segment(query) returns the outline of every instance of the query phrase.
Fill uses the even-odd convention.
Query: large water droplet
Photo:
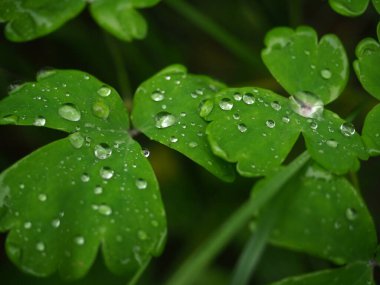
[[[102,119],[107,119],[110,113],[110,110],[108,105],[103,101],[98,101],[94,103],[92,107],[92,111],[95,116]]]
[[[336,148],[338,146],[338,142],[334,140],[330,139],[332,140],[327,140],[326,143],[329,147],[334,148]]]
[[[322,69],[320,73],[322,78],[326,79],[330,79],[332,75],[331,71],[328,69]]]
[[[324,106],[322,101],[317,97],[313,94],[309,92],[299,92],[295,94],[295,96],[290,96],[290,104],[293,111],[302,116],[308,118],[316,118],[321,116],[322,115]]]
[[[153,91],[151,95],[151,99],[156,102],[159,102],[165,99],[164,92],[162,90],[156,89],[158,90]]]
[[[238,130],[243,133],[247,131],[247,126],[245,124],[241,123],[242,124],[238,124]]]
[[[146,189],[148,184],[147,181],[141,178],[140,178],[138,179],[137,179],[135,183],[137,188],[141,190]]]
[[[114,170],[109,167],[102,167],[100,170],[100,175],[103,179],[108,180],[112,178],[114,174]]]
[[[340,127],[340,130],[343,135],[349,137],[355,134],[355,128],[353,124],[348,122],[343,123]]]
[[[243,99],[244,103],[248,104],[249,105],[254,104],[255,100],[255,98],[253,94],[251,93],[246,93],[243,95]]]
[[[158,128],[166,128],[172,126],[176,121],[176,120],[175,116],[170,113],[163,111],[164,112],[159,112],[155,117],[155,126]]]
[[[81,148],[83,146],[84,140],[83,136],[78,132],[69,135],[69,140],[73,147],[77,149]]]
[[[103,204],[99,206],[98,205],[97,209],[99,213],[103,215],[108,216],[112,214],[112,211],[111,207],[107,206],[109,205]]]
[[[346,211],[346,218],[351,221],[355,220],[357,217],[357,213],[355,209],[351,208],[347,208]]]
[[[34,126],[44,126],[46,124],[46,120],[43,116],[40,116],[36,117],[33,123]]]
[[[266,122],[266,126],[269,128],[274,128],[276,124],[275,121],[271,120],[267,120]]]
[[[68,104],[63,104],[58,110],[58,114],[63,118],[70,121],[79,121],[81,117],[81,114],[74,104],[66,103]]]
[[[108,144],[102,143],[97,145],[96,145],[94,149],[94,153],[97,158],[103,160],[109,158],[112,154],[112,150],[109,146]]]
[[[99,88],[97,92],[100,96],[104,97],[108,97],[111,93],[111,89],[108,87],[105,86],[101,87],[100,90]]]
[[[221,99],[219,103],[219,107],[223,110],[231,110],[233,107],[233,101],[232,103],[231,99],[227,98],[222,98],[224,99]]]

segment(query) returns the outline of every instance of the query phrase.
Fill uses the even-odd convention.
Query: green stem
[[[212,37],[237,57],[249,64],[255,69],[262,64],[259,58],[254,55],[254,51],[249,47],[247,46],[237,38],[232,35],[227,31],[209,18],[204,15],[186,2],[182,0],[165,0],[166,4],[175,10],[180,14],[186,18],[196,26],[201,29]]]
[[[270,200],[274,197],[274,196],[289,179],[298,172],[299,169],[308,161],[310,156],[307,152],[304,152],[286,167],[277,172],[269,178],[265,180],[261,185],[257,195],[252,199],[250,199],[235,211],[226,222],[211,235],[209,239],[190,256],[175,273],[166,284],[169,285],[185,285],[190,284],[194,280],[194,276],[199,276],[208,265],[228,243],[249,221],[251,219],[254,212],[259,210]],[[265,245],[266,238],[264,238],[264,243]]]

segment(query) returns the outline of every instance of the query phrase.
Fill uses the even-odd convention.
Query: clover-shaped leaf
[[[329,0],[329,3],[332,9],[336,12],[342,15],[352,17],[358,16],[364,13],[367,8],[370,1],[368,0],[354,0],[356,1],[348,0]],[[380,13],[380,1],[378,0],[372,0],[372,2],[377,12]]]
[[[379,42],[371,38],[368,38],[361,41],[356,48],[356,55],[358,59],[354,63],[354,68],[359,79],[365,90],[369,92],[374,97],[380,100],[380,85],[379,81],[380,73],[380,46]],[[380,127],[379,123],[380,117],[380,104],[372,109],[367,115],[364,125],[362,135],[371,155],[380,155]]]
[[[310,164],[297,176],[292,179],[283,190],[292,193],[285,211],[279,218],[273,231],[271,242],[280,246],[309,253],[332,261],[338,264],[344,264],[360,260],[367,261],[373,257],[376,249],[377,243],[375,228],[369,212],[357,191],[345,178],[336,176],[314,164]],[[255,198],[255,190],[252,197]]]
[[[134,275],[148,263],[152,255],[159,255],[166,233],[166,221],[156,179],[149,163],[143,154],[139,144],[128,135],[129,122],[128,115],[117,92],[91,76],[83,72],[57,70],[41,73],[36,83],[27,83],[12,90],[9,96],[0,102],[0,124],[31,125],[56,129],[71,133],[68,137],[54,142],[39,149],[4,171],[0,177],[0,231],[10,231],[6,243],[6,250],[11,260],[24,271],[40,276],[46,276],[58,271],[65,279],[75,279],[84,275],[89,269],[96,256],[100,244],[107,267],[114,273]]]
[[[5,29],[5,33],[8,39],[16,42],[32,40],[45,35],[57,29],[69,20],[75,17],[85,8],[86,2],[90,2],[90,9],[93,16],[99,25],[115,36],[122,40],[129,41],[135,38],[140,39],[145,37],[147,29],[146,21],[136,9],[150,7],[158,3],[161,0],[92,0],[94,1],[78,0],[52,1],[47,0],[0,0],[0,22],[8,22]]]
[[[366,263],[362,262],[357,262],[341,268],[331,270],[327,270],[304,275],[287,278],[278,282],[273,283],[270,285],[319,285],[324,284],[335,285],[358,284],[375,285],[372,275],[372,270],[370,266]]]
[[[348,79],[348,73],[349,69],[347,57],[343,46],[340,41],[336,36],[331,34],[323,36],[319,42],[315,31],[311,27],[302,26],[294,30],[284,27],[276,28],[267,33],[265,40],[266,47],[262,52],[262,59],[272,74],[285,89],[289,94],[297,98],[300,93],[306,91],[313,94],[325,104],[335,100],[340,94],[344,88]]]
[[[134,107],[132,115],[132,121],[135,127],[139,129],[150,138],[170,147],[182,153],[205,168],[206,169],[223,180],[230,181],[234,178],[234,170],[232,165],[217,157],[213,154],[208,143],[205,131],[207,124],[199,115],[199,109],[203,110],[213,106],[206,100],[214,97],[217,92],[226,86],[205,76],[192,75],[187,73],[184,67],[178,65],[174,65],[163,70],[145,82],[137,89],[134,100]]]

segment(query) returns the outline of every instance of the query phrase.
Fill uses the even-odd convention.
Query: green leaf
[[[353,1],[349,0],[329,0],[329,3],[332,9],[336,12],[342,15],[352,17],[358,16],[364,13],[364,12],[367,8],[369,3],[369,0],[357,0]]]
[[[343,46],[340,41],[336,36],[331,34],[323,36],[318,44],[317,33],[311,27],[302,26],[294,30],[283,27],[273,29],[265,36],[265,43],[266,47],[262,52],[262,59],[272,74],[288,93],[297,98],[304,92],[312,93],[326,104],[336,99],[344,89],[348,79],[349,67],[347,57]]]
[[[372,0],[372,2],[376,11],[380,14],[380,0]]]
[[[356,49],[356,55],[358,59],[354,61],[354,68],[356,72],[358,78],[366,91],[376,98],[380,100],[380,85],[378,79],[380,76],[380,43],[370,37],[361,41],[358,45]]]
[[[364,202],[356,190],[345,178],[336,176],[315,165],[310,165],[304,169],[302,174],[292,180],[283,191],[290,189],[297,189],[274,229],[271,240],[274,244],[300,251],[328,259],[338,264],[343,264],[360,260],[367,261],[373,257],[377,244],[377,239],[374,224]]]
[[[0,0],[0,22],[8,22],[5,29],[5,33],[8,39],[16,42],[27,41],[43,36],[57,29],[69,20],[75,17],[84,9],[86,2],[85,0],[62,0],[58,1],[42,0]]]
[[[351,124],[345,122],[335,114],[327,110],[323,111],[323,106],[318,104],[318,100],[313,103],[314,97],[304,92],[303,101],[292,98],[288,99],[264,89],[248,87],[225,89],[216,95],[214,101],[206,104],[207,108],[202,108],[201,113],[207,120],[211,121],[206,130],[210,144],[215,154],[230,162],[237,162],[237,171],[244,176],[257,176],[266,175],[280,165],[289,153],[298,137],[301,131],[304,135],[307,148],[313,159],[333,172],[340,174],[352,170],[356,170],[359,166],[358,158],[367,159],[368,155],[361,139]]]
[[[291,277],[275,283],[272,283],[272,285],[320,285],[324,284],[335,285],[345,285],[349,284],[356,285],[360,285],[364,284],[369,285],[375,285],[372,276],[372,268],[366,263],[358,262],[338,269],[328,270],[313,273],[294,277]]]
[[[204,76],[187,74],[183,66],[174,65],[167,68],[157,74],[145,82],[137,89],[134,100],[134,107],[132,115],[132,119],[134,126],[150,138],[170,147],[182,153],[218,177],[224,180],[229,181],[233,180],[234,176],[233,166],[217,157],[212,152],[208,143],[205,131],[207,124],[199,115],[198,111],[201,105],[214,96],[220,89],[224,88],[223,84]]]
[[[380,155],[380,126],[379,122],[380,118],[380,104],[379,104],[373,108],[367,115],[364,124],[362,133],[363,139],[368,149],[369,154],[373,156],[375,156]]]
[[[380,244],[377,248],[375,258],[378,264],[380,264]]]
[[[133,39],[141,39],[145,37],[147,32],[147,25],[145,20],[141,14],[135,8],[144,8],[156,5],[161,0],[135,0],[131,1],[121,0],[115,0],[111,1],[107,0],[94,0],[91,4],[90,10],[92,15],[99,25],[112,34],[121,40],[130,41]]]
[[[0,177],[0,231],[10,231],[6,243],[6,250],[11,260],[24,271],[39,276],[46,276],[58,271],[65,279],[77,279],[86,274],[94,260],[100,244],[106,265],[112,272],[132,276],[142,270],[150,260],[151,255],[159,255],[166,233],[166,221],[156,179],[149,163],[142,153],[140,146],[128,134],[128,115],[117,92],[88,74],[77,71],[61,71],[47,71],[39,75],[37,83],[27,83],[12,90],[9,96],[0,102],[0,124],[13,123],[19,125],[31,125],[48,127],[71,133],[68,137],[52,143],[39,149],[4,171]]]

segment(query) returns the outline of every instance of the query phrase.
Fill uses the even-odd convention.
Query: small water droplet
[[[106,119],[109,117],[110,111],[109,106],[103,101],[98,101],[94,103],[92,107],[92,111],[95,116],[101,119]]]
[[[238,124],[238,130],[243,133],[247,131],[247,126],[245,124],[241,123],[242,124]]]
[[[314,130],[316,130],[318,128],[318,124],[316,122],[312,121],[310,124],[310,128]]]
[[[45,244],[42,242],[38,242],[36,245],[36,250],[41,252],[45,250]]]
[[[38,199],[42,202],[45,202],[47,199],[47,195],[42,193],[38,195]]]
[[[323,103],[318,97],[311,93],[302,91],[303,92],[297,92],[295,96],[292,96],[289,98],[291,107],[294,112],[304,117],[309,118],[316,118],[321,116],[323,112],[324,107]]]
[[[60,221],[59,219],[54,219],[51,223],[51,224],[54,228],[58,228],[59,227],[61,222]]]
[[[32,223],[30,222],[25,222],[24,225],[25,230],[26,229],[30,229],[32,227]]]
[[[99,195],[103,193],[103,188],[102,187],[98,185],[98,187],[97,185],[94,189],[94,194]]]
[[[81,148],[83,146],[84,140],[83,136],[78,132],[69,135],[69,140],[72,146],[77,149]]]
[[[178,142],[178,138],[174,136],[171,136],[169,139],[171,143],[175,143]]]
[[[187,145],[191,148],[195,148],[199,145],[198,144],[197,142],[192,142],[194,141],[191,142]]]
[[[138,179],[137,179],[135,183],[137,188],[141,190],[146,189],[148,184],[147,181],[141,178],[140,178]]]
[[[336,148],[338,146],[338,142],[334,140],[327,140],[326,143],[329,147],[334,148]]]
[[[64,105],[60,106],[58,110],[58,114],[63,118],[70,121],[79,121],[81,117],[81,114],[74,104],[66,103],[68,104],[62,104]]]
[[[141,240],[146,240],[148,237],[147,233],[145,231],[139,230],[138,233],[138,238]]]
[[[97,145],[96,145],[94,149],[94,153],[97,158],[103,160],[109,158],[112,154],[112,150],[109,146],[108,144],[102,143]]]
[[[83,173],[81,176],[81,181],[84,182],[88,182],[90,179],[90,177],[88,173]]]
[[[219,103],[219,107],[223,110],[231,110],[233,107],[233,101],[232,103],[231,99],[227,98],[222,98],[224,99],[221,99]]]
[[[102,96],[103,97],[108,97],[111,93],[111,89],[108,87],[104,86],[97,90],[98,95]]]
[[[105,204],[103,204],[97,207],[96,208],[99,213],[103,215],[108,216],[112,214],[112,208]]]
[[[331,71],[328,69],[322,69],[320,73],[322,77],[322,78],[326,79],[330,79],[332,75]]]
[[[288,116],[284,116],[283,118],[282,116],[282,122],[286,123],[287,125],[290,121],[290,118]]]
[[[277,101],[273,101],[272,103],[271,101],[271,106],[274,110],[278,111],[281,110],[281,106],[279,102]]]
[[[144,156],[145,157],[149,157],[150,155],[150,151],[148,149],[144,149],[143,148],[142,153]]]
[[[243,99],[244,103],[248,104],[249,105],[254,104],[255,102],[255,98],[253,94],[251,93],[246,93],[243,95]]]
[[[214,105],[213,101],[211,100],[202,100],[199,106],[199,112],[201,117],[205,117],[210,114],[213,109]]]
[[[271,120],[267,120],[266,122],[266,126],[269,128],[274,128],[276,124],[275,125],[275,121]]]
[[[82,236],[78,236],[74,238],[74,242],[78,245],[84,245],[85,241],[85,238]]]
[[[155,126],[158,128],[166,128],[172,126],[176,121],[176,120],[175,116],[170,113],[166,112],[159,112],[155,117]]]
[[[45,126],[46,122],[46,120],[43,116],[40,116],[36,117],[33,123],[34,126]]]
[[[102,178],[106,180],[108,180],[112,178],[114,174],[114,170],[109,167],[102,167],[99,172],[101,177]]]
[[[348,122],[343,123],[340,127],[340,130],[343,135],[349,137],[355,134],[355,128],[353,124]]]
[[[165,99],[164,92],[162,90],[158,89],[154,91],[153,91],[151,95],[151,99],[156,102],[159,102]]]
[[[234,100],[239,101],[243,100],[242,99],[242,95],[238,92],[236,92],[233,96]]]
[[[355,220],[357,217],[357,211],[355,209],[351,208],[347,208],[346,211],[346,218],[351,221]]]

